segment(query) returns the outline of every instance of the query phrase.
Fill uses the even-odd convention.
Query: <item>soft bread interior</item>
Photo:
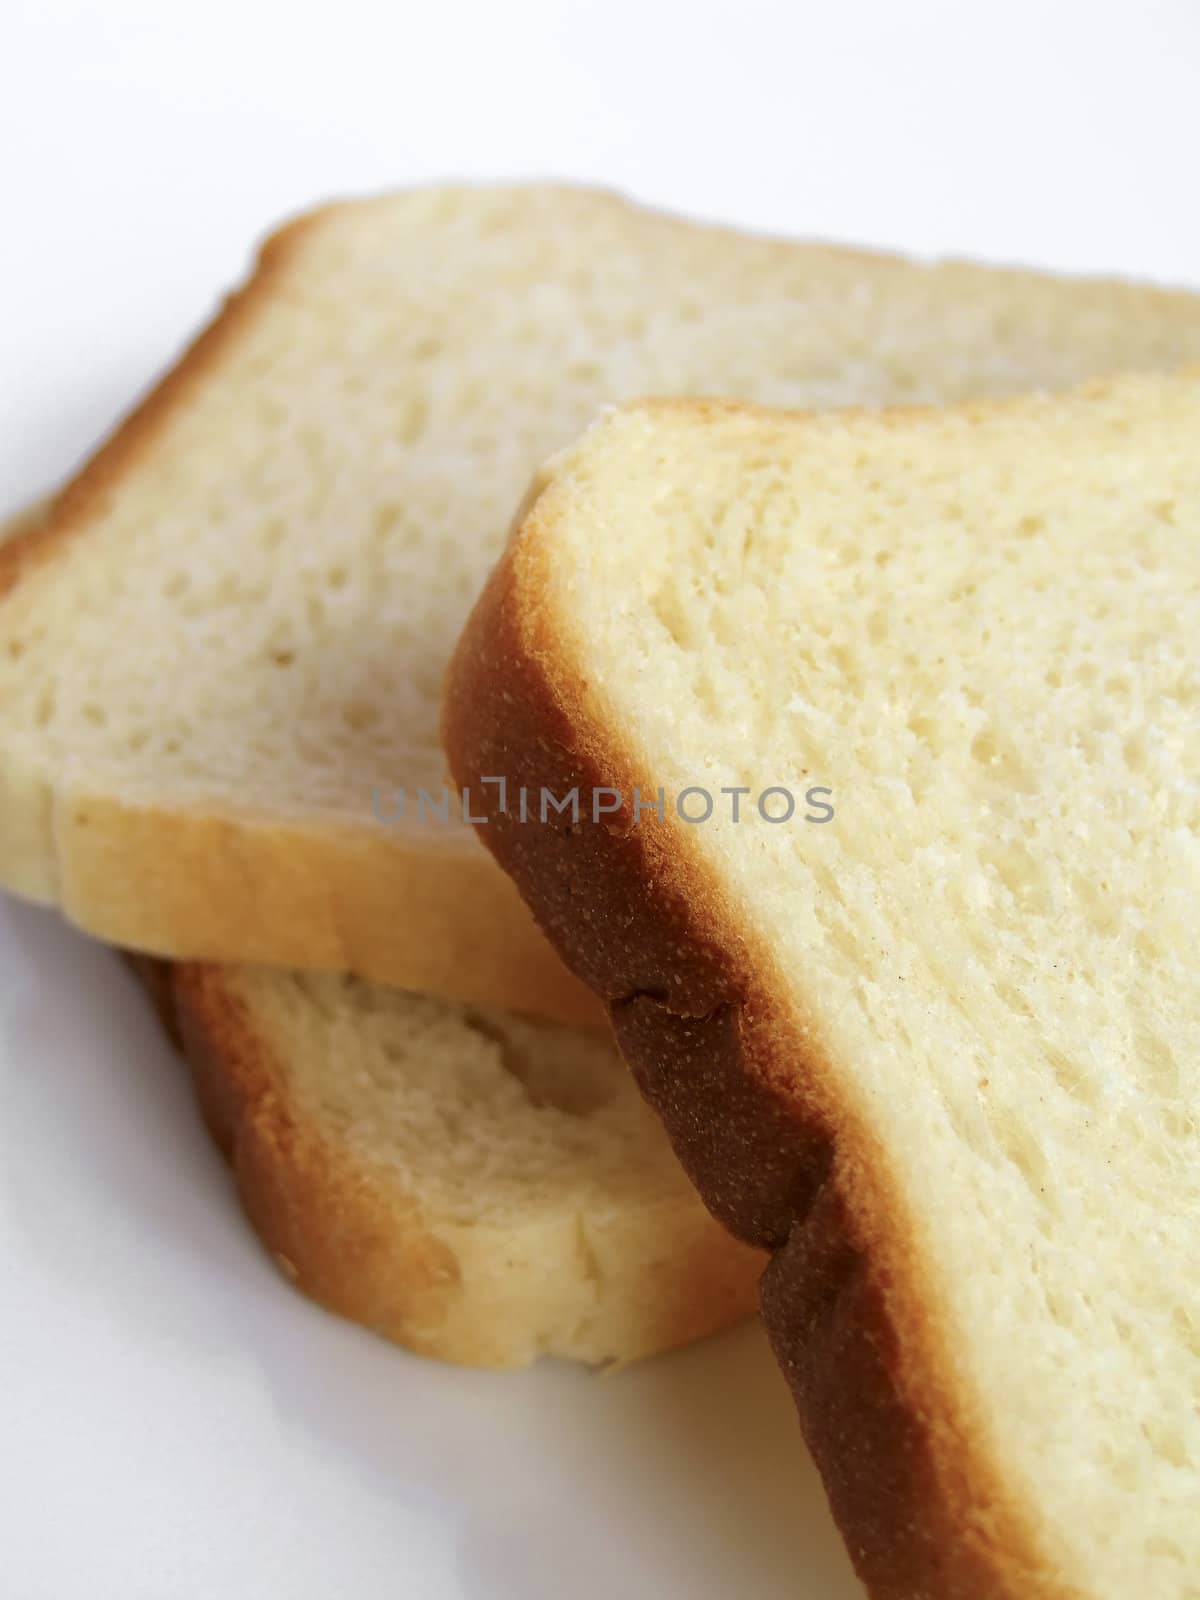
[[[422,1203],[453,1221],[508,1228],[573,1214],[604,1220],[624,1210],[686,1199],[697,1205],[656,1121],[645,1106],[611,1041],[600,1029],[572,1028],[398,991],[342,977],[239,968],[227,980],[252,1011],[256,1031],[269,1040],[293,1105],[356,1160],[419,1188]]]

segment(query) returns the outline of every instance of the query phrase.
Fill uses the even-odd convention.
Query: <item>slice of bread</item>
[[[61,497],[44,529],[0,556],[0,884],[61,908],[84,929],[118,944],[168,956],[351,971],[382,982],[570,1018],[587,1012],[587,998],[551,957],[518,898],[462,824],[417,814],[420,786],[439,794],[444,770],[435,730],[442,671],[531,471],[607,403],[649,393],[709,393],[800,406],[932,400],[1057,385],[1116,367],[1161,367],[1200,353],[1200,299],[1187,294],[960,265],[921,266],[881,256],[754,238],[656,216],[604,195],[555,187],[430,189],[323,209],[285,228],[266,245],[253,280]]]
[[[375,986],[349,977],[142,961],[137,968],[190,1063],[205,1121],[232,1165],[245,1211],[283,1272],[316,1301],[424,1355],[477,1366],[520,1367],[545,1354],[592,1363],[625,1362],[662,1351],[725,1327],[754,1309],[763,1253],[734,1239],[705,1211],[605,1032],[531,1020]]]
[[[607,1002],[620,1042],[706,1200],[735,1231],[774,1253],[763,1282],[763,1312],[848,1544],[873,1595],[931,1600],[1193,1600],[1200,1587],[1200,923],[1200,375],[1116,380],[1071,394],[954,410],[815,418],[701,404],[645,404],[612,414],[551,466],[460,643],[448,684],[446,743],[460,784],[491,774],[584,797],[582,822],[523,823],[495,807],[483,834],[574,968]],[[673,803],[691,786],[716,798],[710,821],[683,823]],[[601,785],[624,791],[626,808],[591,825],[585,796]],[[631,814],[634,786],[665,807]]]

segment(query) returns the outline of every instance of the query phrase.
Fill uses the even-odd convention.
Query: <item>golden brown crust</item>
[[[537,825],[495,815],[480,834],[518,886],[561,955],[607,1004],[619,1042],[693,1180],[715,1215],[740,1236],[773,1252],[761,1289],[764,1318],[837,1519],[861,1577],[878,1600],[1066,1600],[1072,1591],[1048,1567],[1027,1516],[999,1478],[976,1403],[958,1387],[898,1199],[890,1194],[868,1130],[856,1125],[838,1095],[836,1077],[812,1051],[799,1021],[777,1002],[770,957],[740,925],[681,831],[645,812],[639,825]],[[592,711],[590,693],[546,601],[537,530],[544,503],[535,500],[472,615],[449,670],[443,733],[453,775],[464,786],[499,772],[515,787],[655,789],[655,785]]]
[[[457,846],[415,848],[386,828],[331,827],[321,819],[257,819],[186,809],[141,807],[74,788],[59,794],[52,814],[58,863],[57,901],[68,918],[110,943],[160,956],[338,972],[485,1005],[524,1010],[567,1023],[601,1021],[596,1001],[551,951],[516,892],[483,851]]]

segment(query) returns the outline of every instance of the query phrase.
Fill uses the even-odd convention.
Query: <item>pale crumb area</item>
[[[0,743],[26,766],[131,804],[221,806],[238,816],[313,817],[374,827],[376,793],[443,783],[436,713],[444,664],[532,472],[607,403],[647,393],[724,393],[792,407],[937,400],[1062,384],[1122,366],[1157,367],[1200,353],[1200,301],[1125,284],[1073,283],[964,265],[927,269],[897,261],[752,238],[663,219],[601,195],[548,188],[428,190],[331,209],[291,243],[274,292],[236,331],[132,467],[89,513],[87,531],[0,604]]]
[[[639,1360],[726,1328],[753,1313],[764,1254],[727,1234],[706,1211],[605,1031],[539,1022],[332,975],[313,976],[253,966],[185,965],[176,969],[173,983],[207,1106],[214,1106],[247,1213],[285,1275],[322,1304],[425,1356],[481,1367],[520,1368],[546,1356],[596,1365]]]
[[[1200,962],[1200,379],[1123,380],[1101,395],[1030,401],[976,416],[808,421],[637,408],[601,423],[561,463],[532,520],[553,553],[546,607],[563,625],[596,714],[669,793],[688,785],[829,784],[838,815],[831,825],[720,822],[687,829],[687,842],[717,870],[737,916],[752,920],[855,1117],[870,1129],[911,1219],[912,1244],[958,1376],[982,1401],[1002,1473],[1041,1524],[1046,1547],[1090,1597],[1183,1600],[1200,1592]]]
[[[353,978],[240,968],[228,980],[248,1009],[254,1030],[267,1039],[294,1114],[357,1165],[396,1185],[417,1200],[431,1218],[504,1229],[556,1221],[576,1213],[601,1226],[619,1216],[640,1217],[649,1237],[656,1207],[682,1204],[702,1215],[702,1208],[613,1044],[603,1031],[559,1025],[364,983]]]
[[[358,980],[242,967],[208,972],[237,1010],[240,1039],[270,1064],[263,1103],[298,1142],[288,1159],[288,1202],[306,1214],[305,1227],[318,1242],[349,1226],[349,1259],[318,1264],[306,1286],[319,1296],[330,1272],[351,1274],[356,1300],[392,1337],[427,1354],[480,1365],[523,1366],[544,1355],[594,1364],[638,1359],[728,1326],[752,1312],[763,1257],[725,1233],[705,1210],[609,1038],[599,1031],[561,1026],[366,984]],[[339,1193],[354,1197],[343,1217]]]

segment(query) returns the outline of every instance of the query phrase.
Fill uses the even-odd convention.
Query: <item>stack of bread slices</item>
[[[1199,1254],[1200,808],[1200,380],[1173,370],[1200,357],[1200,297],[1147,286],[892,257],[744,235],[648,213],[602,193],[538,186],[433,188],[323,208],[272,236],[247,284],[52,504],[0,546],[0,883],[135,956],[191,1066],[204,1116],[231,1162],[247,1214],[284,1272],[319,1301],[426,1355],[504,1367],[546,1355],[625,1362],[718,1330],[759,1303],[859,1570],[875,1596],[1024,1600],[1200,1594],[1200,1323],[1190,1279]],[[697,821],[674,803],[685,790],[750,797]],[[795,786],[802,807],[782,821],[760,798]],[[581,812],[538,804],[579,790]]]

